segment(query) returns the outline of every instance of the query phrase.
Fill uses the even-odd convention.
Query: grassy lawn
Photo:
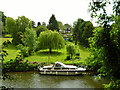
[[[15,46],[11,45],[8,45],[8,47],[5,47],[4,50],[6,50],[8,53],[7,57],[5,57],[5,61],[9,61],[11,59],[15,59],[16,56],[19,51],[20,50],[17,50]]]
[[[49,55],[48,50],[49,49],[43,50],[41,50],[37,52],[33,55],[28,57],[25,57],[24,60],[27,60],[33,62],[38,62],[42,63],[43,62],[47,63],[48,61],[49,56],[50,56],[50,61],[48,62],[53,63],[57,61],[58,61],[62,62],[66,64],[72,64],[72,60],[63,60],[66,59],[67,55],[68,55],[65,48],[62,49],[57,51],[58,50],[52,50],[52,53]],[[19,51],[20,50],[16,50],[16,49],[13,45],[10,45],[4,49],[8,52],[8,55],[5,59],[5,61],[9,61],[10,59],[14,59]],[[84,63],[86,58],[89,56],[89,52],[85,49],[85,50],[80,49],[80,58],[82,59],[78,60],[74,60],[74,63]]]
[[[12,35],[8,34],[2,34],[3,37],[8,38],[12,37]]]
[[[66,64],[72,64],[73,61],[71,60],[63,60],[66,59],[68,55],[66,51],[66,47],[60,50],[52,50],[52,53],[51,54],[47,53],[50,51],[48,49],[44,50],[41,50],[35,53],[34,54],[34,55],[27,57],[24,58],[24,60],[27,60],[31,62],[38,62],[42,63],[43,62],[47,63],[48,61],[49,55],[50,57],[49,63],[50,61],[50,63],[54,63],[54,62],[58,61],[62,62]],[[74,59],[74,63],[84,63],[86,58],[88,57],[90,53],[89,52],[87,49],[88,48],[84,48],[81,46],[76,46],[77,48],[77,50],[75,51],[80,52],[80,60],[76,59],[75,61]],[[20,50],[17,50],[15,46],[11,45],[7,45],[9,46],[4,48],[8,53],[8,55],[9,56],[5,57],[5,61],[9,61],[10,59],[14,59],[19,51]],[[2,42],[6,40],[12,40],[12,38],[4,38],[3,37]]]

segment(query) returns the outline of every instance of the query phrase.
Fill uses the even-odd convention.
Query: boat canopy
[[[60,65],[63,67],[68,68],[78,68],[75,66],[66,65],[61,62],[57,62],[59,61],[55,62],[55,65],[59,64]]]

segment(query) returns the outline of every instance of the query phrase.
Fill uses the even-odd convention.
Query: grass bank
[[[42,50],[35,52],[32,56],[26,57],[24,58],[25,62],[27,60],[31,62],[37,62],[44,63],[48,63],[48,59],[50,58],[49,63],[53,63],[57,61],[64,62],[62,63],[68,64],[72,64],[73,62],[72,60],[64,60],[66,59],[68,55],[66,49],[66,47],[60,50],[52,50],[52,52],[53,53],[49,54],[49,50],[48,49]],[[80,54],[80,59],[74,59],[74,62],[76,64],[85,63],[85,60],[89,55],[90,54],[88,50],[86,49],[88,48],[82,48],[84,47],[78,45],[76,46],[77,48],[76,52],[77,50]],[[11,45],[7,45],[9,46],[4,48],[8,53],[8,55],[9,56],[5,57],[5,62],[9,61],[10,59],[14,59],[16,56],[18,52],[19,54],[19,50],[17,50],[15,46]],[[8,40],[12,40],[12,38],[3,38],[2,42],[3,41]],[[72,57],[75,58],[75,57],[76,56]]]

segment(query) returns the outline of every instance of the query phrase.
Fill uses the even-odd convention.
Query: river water
[[[2,85],[3,85],[10,88],[10,87],[15,88],[103,88],[103,85],[101,84],[108,83],[108,81],[103,79],[99,80],[97,80],[96,81],[95,76],[84,75],[78,76],[47,76],[41,75],[37,72],[33,72],[34,71],[30,72],[10,72],[9,75],[10,75],[15,78],[12,80],[7,79],[2,81]]]

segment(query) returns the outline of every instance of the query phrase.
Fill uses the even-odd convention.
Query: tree
[[[37,46],[36,45],[36,41],[37,37],[36,32],[31,29],[27,28],[26,27],[24,34],[24,38],[22,38],[22,40],[23,44],[27,47],[29,47],[29,54],[31,54],[31,52],[35,50]]]
[[[88,20],[85,24],[85,26],[83,27],[84,28],[79,30],[83,33],[80,34],[81,36],[80,40],[81,39],[82,39],[80,43],[81,43],[85,46],[88,47],[89,46],[89,42],[88,41],[89,37],[92,37],[93,31],[94,28],[92,23],[89,21]],[[83,25],[83,24],[82,23],[82,25]]]
[[[50,18],[48,28],[50,30],[54,30],[52,31],[57,30],[59,33],[59,27],[57,21],[55,17],[56,16],[52,14],[52,16]]]
[[[7,17],[6,20],[6,28],[10,34],[12,34],[13,39],[15,35],[15,33],[17,33],[18,32],[16,28],[17,28],[16,23],[16,22],[13,18],[9,17]]]
[[[42,27],[43,25],[46,29],[46,23],[44,22],[42,22]]]
[[[32,28],[35,28],[35,23],[36,22],[32,21]]]
[[[20,44],[22,36],[25,31],[25,28],[29,27],[27,28],[32,28],[32,21],[31,21],[27,18],[24,16],[20,16],[22,17],[18,17],[18,19],[14,20],[13,18],[9,17],[6,18],[6,28],[11,35],[12,35],[13,39],[13,41],[12,41],[15,45],[22,44],[21,42]]]
[[[28,28],[26,27],[32,28],[32,21],[24,16],[20,16],[22,17],[18,16],[18,19],[16,19],[16,23],[18,31],[24,33],[26,28]]]
[[[119,37],[118,35],[120,30],[119,25],[120,24],[119,19],[120,19],[119,17],[120,13],[118,8],[120,7],[120,1],[114,0],[111,1],[111,2],[108,0],[107,1],[97,2],[92,2],[90,3],[90,7],[91,17],[94,18],[96,17],[98,21],[96,22],[103,28],[96,28],[94,32],[94,38],[93,36],[90,40],[91,44],[90,43],[90,48],[92,52],[90,59],[91,57],[90,62],[94,62],[94,58],[96,60],[101,64],[98,71],[100,72],[100,74],[105,76],[105,75],[109,76],[109,77],[111,80],[110,84],[109,83],[108,87],[117,88],[119,87],[119,83],[120,77],[119,79],[120,70],[117,68],[120,68],[120,46]],[[112,4],[110,3],[114,3],[113,8],[113,13],[109,14],[107,14],[107,9],[105,8],[106,6]],[[111,26],[111,22],[112,23],[114,22],[116,23]],[[115,82],[114,83],[116,84],[111,84],[111,83]],[[103,61],[98,61],[100,60],[102,60]],[[101,13],[98,13],[99,12]]]
[[[41,25],[41,23],[39,21],[37,24],[37,27]]]
[[[87,22],[85,20],[84,23],[83,21],[79,27],[79,34],[78,32],[79,36],[79,41],[81,45],[84,45],[83,35],[82,37],[84,30],[84,28]]]
[[[71,56],[71,60],[72,58],[72,57],[75,53],[75,45],[71,43],[70,42],[67,46],[67,49],[66,47],[68,54],[72,55]]]
[[[79,29],[80,24],[81,25],[84,20],[79,18],[78,20],[73,23],[73,29],[72,29],[75,40],[75,45],[77,45],[78,35],[78,34],[80,30]]]
[[[60,21],[57,22],[60,30],[63,30],[64,28],[64,26],[62,22]]]
[[[46,31],[41,32],[40,36],[38,38],[39,43],[38,44],[39,49],[49,49],[50,54],[53,48],[54,49],[60,49],[64,47],[64,40],[62,36],[57,32],[55,31],[48,30]]]
[[[37,34],[37,37],[39,37],[39,35],[42,31],[46,31],[47,29],[47,28],[41,25],[42,26],[39,26],[35,29]]]
[[[5,28],[5,22],[7,17],[3,14],[5,13],[0,11],[2,15],[2,34],[7,34],[8,32]]]

